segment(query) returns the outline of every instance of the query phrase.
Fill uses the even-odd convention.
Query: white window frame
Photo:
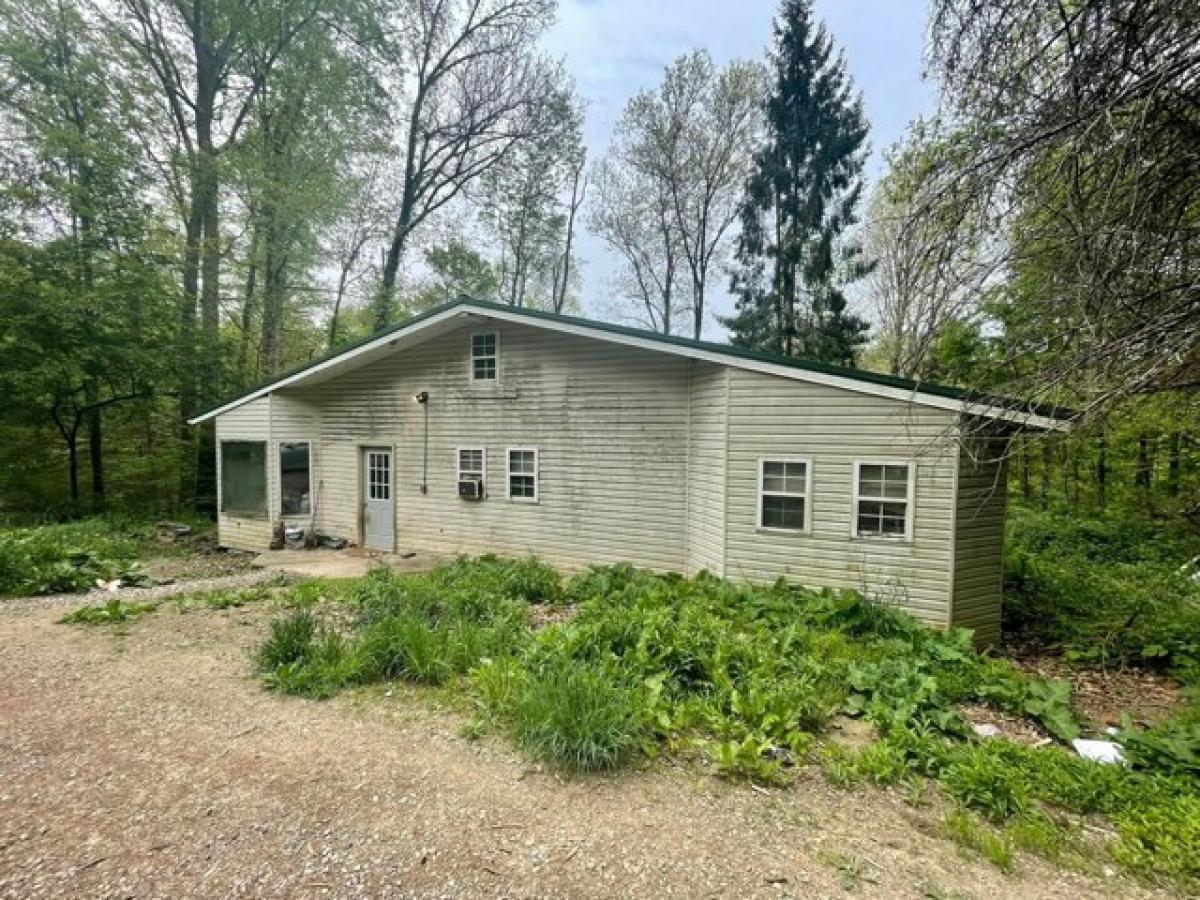
[[[505,466],[506,470],[505,487],[505,493],[508,500],[512,502],[537,504],[540,500],[540,454],[537,447],[508,447],[505,452]],[[513,472],[511,465],[513,452],[528,452],[533,454],[533,497],[516,496],[512,495],[512,484],[511,479],[513,475],[530,475],[526,472]]]
[[[917,471],[916,462],[910,459],[879,458],[853,460],[850,520],[850,534],[852,538],[864,540],[909,543],[913,541],[913,531],[915,507],[915,484]],[[901,467],[907,468],[907,490],[905,500],[905,526],[903,535],[860,534],[858,524],[860,499],[887,502],[901,502],[896,498],[870,497],[860,497],[861,467],[871,465]]]
[[[811,459],[804,457],[793,457],[771,456],[769,457],[760,457],[757,462],[757,499],[756,530],[762,532],[792,534],[811,534],[812,512],[811,498],[812,490],[812,476],[813,468]],[[766,463],[786,463],[803,464],[805,468],[805,477],[804,492],[773,491],[769,492],[772,496],[800,498],[804,500],[804,517],[802,526],[798,528],[775,526],[767,526],[763,524],[763,507]]]
[[[463,475],[479,475],[482,488],[482,496],[486,496],[487,486],[487,452],[485,446],[464,446],[456,448],[455,452],[456,462],[456,483],[464,480]],[[477,471],[473,470],[463,470],[462,465],[462,455],[464,451],[479,452],[481,456],[481,469]]]
[[[468,351],[468,376],[471,383],[479,385],[496,385],[500,384],[501,372],[500,363],[501,347],[500,334],[498,330],[492,330],[472,331],[469,336]],[[494,359],[495,379],[476,378],[474,364],[477,358],[474,353],[475,337],[492,336],[494,340],[494,353],[492,357],[485,356],[477,357],[481,359]]]
[[[278,470],[277,501],[281,518],[311,518],[314,514],[315,505],[314,500],[313,442],[308,439],[300,438],[292,440],[282,440],[277,442],[276,451]],[[282,449],[285,444],[305,444],[308,458],[309,492],[309,513],[283,513],[283,486]]]

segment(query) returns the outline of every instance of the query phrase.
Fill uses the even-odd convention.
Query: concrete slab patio
[[[384,566],[397,571],[410,572],[426,571],[446,558],[413,551],[392,554],[368,551],[357,548],[335,550],[318,548],[312,549],[267,551],[258,555],[253,563],[254,567],[301,577],[327,577],[331,578],[360,577],[377,567]]]

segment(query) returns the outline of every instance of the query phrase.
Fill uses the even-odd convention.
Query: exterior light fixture
[[[429,395],[427,391],[422,391],[413,395],[413,400],[419,404],[424,404],[429,400]]]

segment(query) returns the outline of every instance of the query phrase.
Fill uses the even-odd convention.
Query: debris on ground
[[[1070,742],[1078,755],[1087,760],[1105,764],[1119,764],[1125,761],[1121,746],[1115,742],[1105,740],[1077,739]]]

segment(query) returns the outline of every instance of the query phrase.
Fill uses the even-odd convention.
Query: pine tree
[[[737,295],[736,314],[725,321],[735,345],[853,365],[856,348],[864,341],[868,323],[848,312],[843,287],[870,271],[858,244],[845,233],[856,221],[855,211],[862,194],[867,130],[861,99],[853,90],[842,55],[835,55],[826,27],[813,21],[810,0],[785,0],[774,27],[775,43],[770,62],[773,84],[766,103],[767,140],[756,156],[754,169],[746,184],[732,289]]]

